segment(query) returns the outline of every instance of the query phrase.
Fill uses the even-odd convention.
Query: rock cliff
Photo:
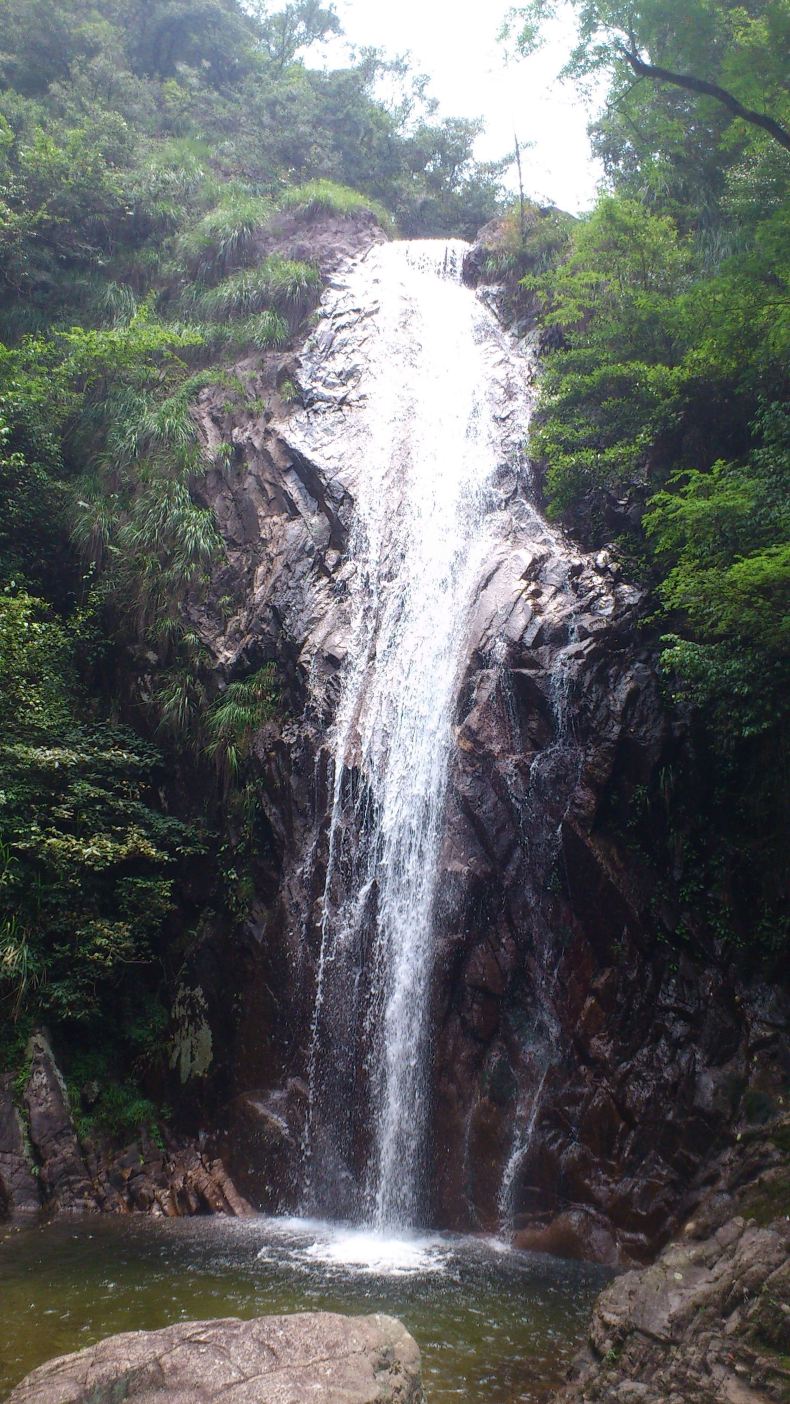
[[[500,505],[511,524],[491,564],[476,609],[456,723],[441,871],[433,1008],[431,1220],[451,1227],[490,1229],[510,1222],[524,1245],[621,1264],[648,1260],[700,1196],[707,1165],[780,1091],[781,1048],[788,1010],[776,991],[744,976],[711,947],[681,939],[685,900],[656,855],[633,841],[632,816],[655,779],[696,764],[687,725],[663,700],[650,639],[640,628],[642,601],[609,552],[585,555],[557,530],[535,531],[527,464],[497,483]],[[246,1193],[268,1209],[298,1203],[308,1041],[314,993],[321,886],[326,866],[327,734],[347,646],[351,571],[345,551],[354,495],[352,415],[371,307],[350,301],[344,271],[333,270],[318,327],[299,356],[244,363],[251,402],[267,401],[266,413],[228,414],[218,394],[203,392],[198,414],[207,446],[232,446],[207,476],[204,494],[223,532],[228,560],[192,617],[221,677],[231,678],[273,658],[286,687],[289,719],[258,738],[261,784],[270,840],[250,917],[230,959],[225,938],[207,939],[184,978],[207,998],[208,1018],[223,1028],[222,1050],[203,1085],[226,1134],[219,1141]],[[529,394],[530,360],[525,357],[521,386],[503,386],[503,402]],[[299,396],[288,405],[276,391],[286,374]],[[356,258],[362,256],[370,231],[362,228]]]
[[[695,770],[694,743],[686,722],[663,698],[641,597],[608,550],[589,555],[537,516],[528,462],[505,465],[492,488],[501,529],[473,612],[455,721],[442,845],[430,1022],[432,1127],[426,1217],[438,1225],[462,1229],[510,1228],[523,1246],[626,1265],[650,1260],[705,1193],[715,1158],[780,1105],[788,1004],[687,925],[688,903],[671,862],[673,836],[668,816],[640,820],[645,793],[671,789],[673,774]],[[300,1201],[309,1052],[327,852],[330,758],[327,742],[347,653],[354,580],[347,549],[355,496],[354,417],[376,289],[362,302],[351,274],[382,233],[365,217],[276,230],[278,251],[319,260],[327,285],[321,315],[301,351],[249,357],[236,368],[246,392],[243,404],[228,405],[223,390],[203,390],[196,413],[211,465],[196,491],[216,515],[225,553],[208,590],[186,602],[190,623],[209,655],[217,688],[274,660],[282,693],[282,712],[254,740],[263,833],[250,875],[254,896],[240,924],[207,923],[185,962],[174,1019],[173,1096],[187,1122],[210,1131],[211,1155],[195,1152],[204,1173],[219,1154],[240,1190],[257,1208],[293,1209]],[[47,1199],[96,1200],[97,1169],[49,1112],[34,1149],[57,1181],[46,1185]],[[502,331],[491,355],[505,434],[518,441],[535,368],[532,351]],[[2,1102],[0,1188],[10,1204],[36,1200],[13,1104]],[[136,1203],[123,1166],[105,1176],[107,1203]]]

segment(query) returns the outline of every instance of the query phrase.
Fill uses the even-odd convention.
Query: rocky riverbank
[[[158,1143],[142,1130],[138,1140],[121,1147],[95,1135],[79,1134],[66,1085],[46,1034],[39,1032],[30,1039],[25,1077],[20,1089],[8,1075],[0,1078],[0,1207],[8,1214],[98,1212],[121,1213],[139,1212],[172,1217],[202,1213],[242,1216],[252,1212],[218,1159],[205,1153],[195,1141],[171,1137]]]
[[[786,1218],[762,1228],[737,1216],[700,1241],[690,1236],[672,1243],[649,1268],[622,1274],[599,1298],[593,1313],[586,1356],[580,1364],[578,1379],[558,1396],[558,1404],[707,1404],[769,1404],[787,1400],[790,1389],[790,1225]]]
[[[558,1396],[558,1404],[782,1404],[790,1397],[790,1173],[787,1156],[790,1122],[785,1118],[739,1142],[715,1167],[714,1183],[680,1233],[649,1267],[618,1276],[600,1295],[594,1307],[587,1345],[579,1359],[572,1383]]]

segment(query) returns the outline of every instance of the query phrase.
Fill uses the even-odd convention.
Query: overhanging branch
[[[765,131],[790,152],[790,132],[778,122],[769,116],[746,107],[728,91],[718,85],[690,75],[676,73],[645,61],[634,48],[630,49],[619,43],[615,47],[638,76],[666,82],[692,92],[712,98],[720,103],[735,116]]]

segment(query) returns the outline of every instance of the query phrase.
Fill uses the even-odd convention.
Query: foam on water
[[[400,1235],[392,1236],[367,1229],[313,1219],[283,1218],[270,1220],[269,1227],[270,1242],[259,1250],[258,1259],[264,1262],[282,1258],[284,1251],[294,1266],[301,1265],[311,1270],[320,1265],[328,1269],[341,1269],[346,1274],[368,1274],[383,1277],[446,1272],[456,1247],[451,1240],[437,1236]]]

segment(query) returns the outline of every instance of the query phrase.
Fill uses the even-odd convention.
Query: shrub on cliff
[[[549,329],[532,443],[550,513],[568,523],[589,545],[614,544],[652,592],[653,620],[668,689],[690,716],[706,781],[704,794],[673,793],[674,814],[696,829],[697,885],[727,908],[721,927],[777,946],[786,824],[786,742],[790,592],[790,439],[788,432],[790,126],[780,53],[786,34],[786,7],[762,0],[747,15],[722,1],[678,9],[656,2],[627,12],[600,0],[574,0],[580,30],[565,71],[573,81],[605,73],[610,99],[593,129],[593,141],[606,168],[607,188],[545,269],[530,270],[522,282]],[[550,5],[540,0],[520,11],[520,46],[531,51]]]

